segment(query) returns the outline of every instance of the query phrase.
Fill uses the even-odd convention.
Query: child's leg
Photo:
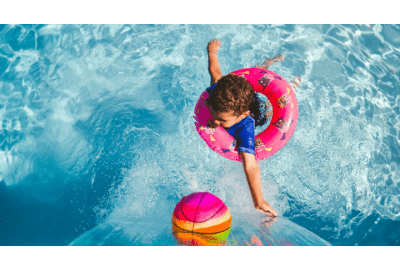
[[[262,65],[258,65],[255,67],[259,68],[263,68],[268,69],[268,67],[272,65],[276,62],[281,61],[282,63],[284,59],[284,55],[281,55],[280,54],[276,55],[273,59],[268,58]]]
[[[295,90],[297,86],[301,83],[301,78],[298,76],[296,76],[294,80],[290,83],[293,89]]]

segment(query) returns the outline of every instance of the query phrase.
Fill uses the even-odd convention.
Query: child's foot
[[[279,61],[283,62],[284,60],[284,55],[278,54],[271,60],[274,62],[278,62]]]
[[[262,65],[258,65],[255,67],[259,68],[263,68],[267,69],[268,67],[273,65],[275,62],[279,62],[279,61],[283,62],[284,58],[284,55],[281,55],[280,54],[276,55],[273,59],[268,58]]]
[[[266,102],[266,106],[267,110],[271,109],[272,107],[271,103],[269,100]]]
[[[298,76],[296,76],[294,80],[291,82],[291,87],[292,85],[293,90],[295,90],[297,86],[301,83],[301,78]]]

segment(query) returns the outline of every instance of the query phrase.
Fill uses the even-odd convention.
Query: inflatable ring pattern
[[[244,68],[231,73],[243,77],[250,83],[254,90],[266,96],[272,104],[273,114],[271,122],[265,130],[255,136],[255,157],[258,162],[271,156],[281,149],[291,137],[294,132],[297,123],[298,115],[298,105],[295,93],[290,85],[279,75],[269,70],[261,68]],[[222,156],[235,161],[242,161],[236,146],[236,140],[222,127],[213,128],[209,127],[209,123],[213,120],[210,109],[205,103],[209,96],[206,90],[201,94],[195,108],[195,124],[197,132],[210,148]]]

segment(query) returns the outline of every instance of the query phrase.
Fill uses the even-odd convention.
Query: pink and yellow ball
[[[224,243],[229,234],[232,218],[228,208],[224,203],[224,202],[214,195],[207,192],[197,192],[184,197],[178,202],[172,216],[172,226],[177,242],[181,244],[194,245],[219,245]]]

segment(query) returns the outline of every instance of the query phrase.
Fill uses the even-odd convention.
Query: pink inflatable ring
[[[298,115],[298,105],[295,93],[290,85],[279,75],[269,70],[261,68],[244,68],[231,73],[243,77],[250,83],[254,90],[266,96],[272,104],[273,114],[271,122],[265,130],[255,136],[255,157],[258,162],[271,156],[283,147],[293,134],[297,123]],[[209,120],[214,121],[209,108],[204,102],[209,96],[206,90],[201,95],[195,107],[195,123],[196,129],[201,137],[211,149],[223,156],[231,160],[242,161],[236,146],[236,140],[222,127],[213,128],[206,126]]]

